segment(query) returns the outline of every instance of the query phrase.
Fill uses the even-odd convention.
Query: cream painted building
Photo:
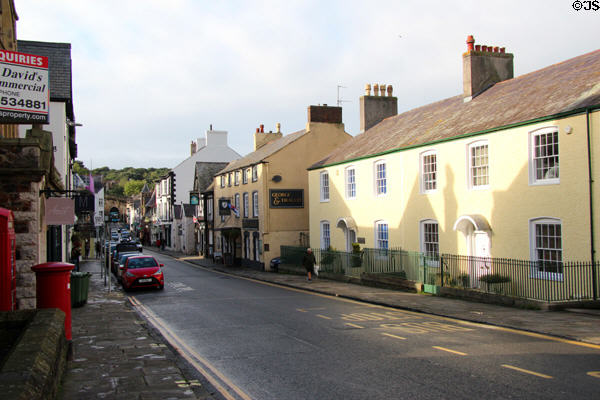
[[[600,238],[600,189],[596,183],[600,178],[600,110],[600,51],[589,53],[513,79],[513,56],[496,47],[475,46],[471,36],[464,54],[463,94],[386,118],[338,148],[309,169],[310,238],[312,247],[349,251],[354,241],[367,248],[394,249],[422,252],[433,261],[441,254],[510,258],[540,261],[540,271],[554,279],[561,279],[562,269],[556,266],[566,260],[595,260]],[[361,120],[366,120],[364,102],[376,97],[368,92],[361,100]]]
[[[269,269],[270,259],[280,256],[280,245],[307,245],[309,224],[308,174],[306,169],[352,137],[344,131],[341,107],[309,106],[306,129],[284,136],[278,126],[276,132],[264,132],[262,125],[254,135],[255,151],[229,164],[214,177],[214,207],[215,255],[222,255],[226,263],[238,263],[258,269]]]

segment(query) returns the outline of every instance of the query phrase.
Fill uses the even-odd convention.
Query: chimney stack
[[[258,128],[256,128],[256,132],[254,135],[254,151],[255,151],[272,141],[276,140],[283,137],[283,135],[280,130],[280,125],[278,122],[276,126],[277,128],[275,134],[271,131],[267,133],[264,132],[264,124],[260,124]]]
[[[499,82],[513,78],[514,74],[513,61],[513,54],[505,53],[504,47],[482,45],[475,45],[474,36],[470,35],[467,38],[467,52],[463,53],[463,94],[465,102],[469,101],[486,90],[490,87]]]
[[[397,98],[393,96],[393,89],[392,85],[380,84],[374,84],[373,89],[374,95],[371,95],[371,84],[366,84],[365,89],[365,95],[360,98],[360,126],[361,132],[364,132],[377,124],[386,118],[397,115]]]
[[[327,104],[323,105],[317,105],[319,106],[312,105],[308,107],[308,123],[314,122],[325,123],[342,124],[342,108],[334,106],[327,106]]]
[[[194,155],[196,152],[196,143],[193,141],[191,141],[190,150],[191,154],[189,155]]]

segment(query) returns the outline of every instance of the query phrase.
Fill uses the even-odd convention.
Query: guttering
[[[392,149],[381,152],[335,162],[314,167],[307,168],[307,170],[315,170],[362,160],[368,159],[394,153],[400,152],[447,142],[481,135],[512,128],[520,127],[551,120],[560,119],[580,114],[587,113],[600,109],[600,104],[597,105],[576,109],[530,120],[520,122],[487,129],[470,133],[454,136],[447,138],[432,141],[415,145]]]
[[[593,298],[595,301],[598,297],[597,288],[597,277],[595,259],[595,238],[594,227],[593,192],[593,184],[594,182],[592,172],[591,147],[590,122],[590,115],[591,107],[586,108],[586,122],[587,144],[588,168],[589,201],[590,234],[592,270],[592,276]]]

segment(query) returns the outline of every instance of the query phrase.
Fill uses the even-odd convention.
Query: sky
[[[392,84],[398,103],[399,113],[462,93],[462,58],[468,35],[473,35],[477,44],[506,47],[506,52],[514,54],[514,73],[516,77],[600,48],[600,13],[598,1],[548,0],[445,0],[343,1],[314,0],[259,1],[147,0],[16,0],[18,39],[67,43],[72,45],[73,102],[76,121],[84,125],[77,128],[78,159],[88,167],[173,168],[190,155],[190,141],[203,137],[209,128],[228,131],[229,146],[244,156],[253,151],[253,134],[260,123],[273,132],[278,121],[284,135],[306,128],[308,105],[341,103],[346,131],[353,135],[360,134],[359,101],[366,83]]]

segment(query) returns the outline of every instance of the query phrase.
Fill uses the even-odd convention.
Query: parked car
[[[281,264],[281,260],[280,257],[275,257],[277,258],[273,258],[270,262],[270,270],[273,272],[278,272],[279,266]]]
[[[142,252],[143,251],[143,247],[141,243],[140,239],[136,239],[135,242],[135,243],[137,247],[139,252]]]
[[[154,287],[160,289],[164,289],[164,276],[161,268],[164,267],[164,264],[159,264],[155,258],[151,256],[141,256],[139,255],[130,257],[126,260],[125,265],[122,271],[122,285],[125,290],[129,290],[133,288]]]
[[[122,272],[125,266],[125,264],[128,258],[135,256],[139,256],[139,252],[128,252],[119,255],[119,260],[114,272],[118,280],[121,281],[122,277]]]

